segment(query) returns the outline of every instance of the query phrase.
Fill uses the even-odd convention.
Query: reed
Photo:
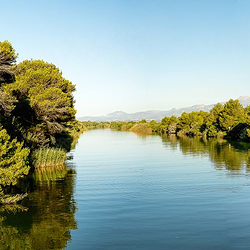
[[[49,167],[56,166],[60,166],[64,165],[65,161],[67,158],[66,152],[64,149],[56,148],[42,148],[35,150],[32,154],[32,163],[35,168]]]

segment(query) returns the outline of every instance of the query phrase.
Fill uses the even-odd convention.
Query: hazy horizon
[[[146,110],[168,110],[174,108],[181,108],[199,104],[207,105],[238,98],[240,96],[249,95],[250,91],[249,67],[250,63],[250,1],[216,0],[206,1],[192,0],[188,1],[182,0],[135,0],[105,0],[45,1],[41,2],[12,0],[2,2],[2,19],[7,21],[0,24],[1,30],[0,41],[9,40],[19,55],[18,62],[28,58],[39,59],[53,63],[62,70],[64,76],[75,84],[77,89],[75,93],[77,117],[104,115],[119,110],[130,113]]]
[[[250,99],[250,97],[248,96],[240,96],[236,98],[231,98],[227,100],[219,101],[215,103],[207,103],[209,104],[202,103],[198,103],[188,106],[178,107],[180,108],[173,107],[167,110],[162,110],[164,109],[158,110],[151,109],[145,110],[140,110],[133,112],[127,112],[123,110],[114,110],[106,114],[102,115],[99,116],[104,116],[117,112],[124,112],[128,114],[138,113],[138,112],[155,111],[168,111],[174,109],[182,109],[189,108],[193,106],[203,105],[207,106],[214,105],[218,103],[223,103],[229,101],[231,99],[247,98]],[[99,115],[86,115],[88,116],[77,116],[77,118],[83,117],[87,117],[89,116],[89,117],[93,116],[94,117]]]

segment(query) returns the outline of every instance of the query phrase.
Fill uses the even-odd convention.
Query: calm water
[[[142,136],[127,132],[119,132],[107,130],[93,130],[83,134],[76,147],[72,152],[73,159],[68,164],[67,168],[37,172],[26,182],[20,185],[30,191],[30,195],[18,206],[0,208],[0,249],[136,249],[228,249],[250,249],[250,163],[249,144],[229,143],[225,141],[194,139],[186,138],[178,139],[174,136],[168,137],[161,137],[156,135]]]

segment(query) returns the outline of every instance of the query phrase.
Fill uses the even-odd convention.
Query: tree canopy
[[[233,128],[237,124],[245,121],[244,110],[243,106],[242,106],[238,100],[234,100],[230,99],[227,103],[225,103],[223,110],[220,112],[219,117],[219,121],[221,126],[223,130],[228,131]]]
[[[5,93],[16,98],[15,107],[12,112],[12,114],[15,119],[15,126],[19,131],[22,130],[22,135],[27,144],[32,148],[49,145],[49,146],[57,144],[57,137],[66,132],[65,127],[67,122],[75,119],[74,99],[72,94],[76,87],[69,81],[64,78],[61,71],[52,63],[47,63],[41,60],[25,60],[14,67],[15,73],[15,82],[3,87]]]
[[[15,51],[10,42],[6,41],[2,41],[4,42],[0,42],[0,86],[2,83],[6,83],[13,82],[14,80],[14,74],[12,66],[16,61],[17,55],[15,52]]]
[[[12,199],[5,193],[6,188],[17,184],[18,179],[28,174],[32,160],[31,156],[35,150],[45,147],[49,147],[62,148],[61,151],[55,149],[54,152],[64,152],[66,158],[66,150],[69,150],[72,145],[74,140],[83,129],[80,123],[75,121],[75,113],[73,93],[75,86],[68,80],[64,78],[60,69],[53,64],[45,62],[42,60],[26,60],[16,65],[17,54],[9,41],[0,42],[0,203]]]
[[[15,185],[17,184],[18,179],[28,174],[30,168],[28,163],[29,149],[23,147],[23,143],[17,142],[17,139],[12,140],[5,129],[4,130],[0,124],[0,203],[3,203],[3,199],[6,200],[4,193],[3,187]]]

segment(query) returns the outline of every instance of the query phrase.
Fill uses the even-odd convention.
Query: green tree
[[[173,116],[170,117],[168,128],[168,133],[171,134],[176,134],[177,130],[178,119],[177,117],[173,115]]]
[[[152,132],[157,132],[159,128],[159,122],[158,124],[155,120],[151,120],[150,123],[149,123],[152,130]]]
[[[208,113],[203,111],[194,111],[190,113],[188,113],[184,112],[179,118],[177,126],[177,129],[182,133],[180,134],[193,135],[201,135],[204,129],[204,121],[208,115]]]
[[[158,132],[161,132],[159,133],[164,134],[168,132],[168,127],[170,122],[170,118],[167,116],[163,118],[160,123],[158,128]]]
[[[250,126],[250,105],[249,105],[244,109],[246,120],[246,121]]]
[[[229,131],[235,126],[240,123],[244,123],[245,121],[245,115],[243,106],[242,106],[238,100],[236,100],[230,99],[229,101],[225,103],[223,111],[220,112],[219,117],[219,124],[222,129],[227,132]]]
[[[4,42],[0,42],[0,86],[2,83],[6,83],[13,82],[14,80],[13,64],[16,62],[17,55],[10,42],[6,41],[2,41]]]
[[[172,134],[176,133],[177,127],[178,118],[177,117],[173,115],[174,116],[168,117],[167,116],[162,119],[159,127],[159,132],[162,133],[167,133]]]
[[[22,134],[20,135],[32,149],[47,145],[52,146],[56,146],[61,137],[67,136],[67,122],[75,120],[75,114],[73,92],[75,90],[75,86],[69,81],[64,78],[61,71],[53,64],[45,62],[41,60],[26,60],[15,66],[15,75],[16,81],[8,86],[5,85],[4,91],[9,94],[14,96],[17,100],[15,108],[12,112],[13,119],[15,123],[16,133]]]
[[[11,196],[6,196],[4,190],[5,186],[12,186],[17,184],[18,179],[28,174],[30,168],[28,164],[29,149],[23,147],[23,143],[17,142],[17,139],[11,140],[9,135],[8,135],[6,130],[0,126],[0,203],[9,202],[15,201],[17,197],[14,197],[14,201]]]
[[[219,117],[224,108],[225,107],[221,104],[219,103],[215,105],[214,106],[210,111],[208,116],[206,117],[205,122],[205,127],[207,131],[206,132],[209,137],[214,137],[218,135],[218,133],[221,129],[219,121]]]
[[[2,42],[0,42],[0,118],[4,116],[8,116],[13,109],[14,108],[13,104],[14,100],[12,96],[11,95],[4,92],[1,87],[3,84],[7,84],[13,82],[14,80],[14,75],[13,66],[16,61],[17,55],[10,42],[6,41]]]

